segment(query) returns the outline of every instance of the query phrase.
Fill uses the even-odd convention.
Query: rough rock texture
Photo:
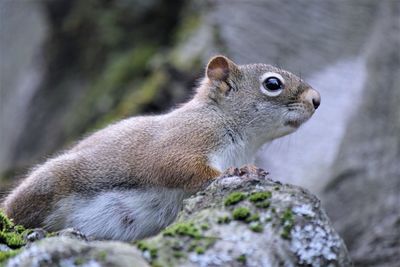
[[[265,178],[265,172],[259,169],[242,168],[231,170],[230,174],[214,182],[205,190],[192,197],[185,202],[185,207],[177,222],[157,236],[138,243],[138,248],[142,250],[145,257],[152,264],[164,266],[340,266],[352,266],[344,243],[332,227],[317,198],[304,189],[290,185],[284,185]]]
[[[399,266],[400,258],[400,130],[400,27],[399,19],[400,9],[400,1],[387,1],[382,11],[381,19],[376,28],[368,49],[367,79],[361,105],[358,111],[350,121],[334,167],[335,174],[327,188],[323,200],[328,214],[332,219],[337,230],[344,238],[356,265],[363,266]],[[388,32],[398,32],[392,35]]]
[[[136,242],[136,247],[127,243],[104,241],[88,241],[80,232],[69,229],[60,232],[51,237],[39,229],[30,232],[26,239],[28,244],[5,264],[10,267],[38,266],[150,266],[212,266],[352,266],[344,243],[332,227],[317,198],[302,188],[273,181],[266,177],[266,172],[251,166],[238,169],[231,169],[225,174],[202,191],[185,201],[185,206],[177,221],[155,237]]]
[[[141,256],[139,252],[131,245],[122,242],[100,241],[94,241],[90,242],[68,237],[62,236],[60,237],[52,237],[36,242],[16,256],[8,261],[6,267],[52,266],[132,266],[145,267],[149,266]]]

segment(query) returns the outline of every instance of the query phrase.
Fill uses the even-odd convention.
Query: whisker
[[[257,118],[258,117],[254,118],[245,125],[248,126],[257,119]]]

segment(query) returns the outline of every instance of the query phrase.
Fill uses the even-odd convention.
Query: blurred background
[[[225,54],[239,64],[258,63],[273,64],[299,75],[322,94],[322,103],[313,118],[296,133],[268,144],[260,151],[257,164],[270,172],[272,178],[305,187],[322,199],[322,203],[336,228],[345,240],[357,266],[396,266],[400,260],[400,0],[394,0],[301,0],[295,1],[273,0],[180,0],[174,1],[152,0],[0,0],[0,194],[5,192],[33,166],[66,147],[84,135],[113,121],[133,115],[164,112],[190,98],[197,80],[202,77],[207,59],[216,54]]]

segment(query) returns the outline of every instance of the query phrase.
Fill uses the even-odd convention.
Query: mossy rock
[[[233,192],[226,197],[224,202],[225,206],[228,206],[236,204],[245,199],[246,199],[247,195],[245,193],[239,192]]]
[[[65,236],[58,236],[43,239],[37,242],[33,243],[30,247],[25,249],[13,258],[10,259],[7,264],[11,266],[25,267],[32,266],[32,259],[36,262],[36,266],[44,267],[49,266],[110,266],[123,267],[127,266],[150,267],[141,256],[140,252],[136,248],[129,244],[121,242],[109,241],[93,241],[89,242]]]
[[[203,191],[185,201],[184,209],[176,222],[170,226],[157,236],[140,241],[137,246],[150,264],[157,266],[241,266],[249,265],[254,266],[265,265],[265,258],[271,266],[309,265],[322,266],[330,264],[350,267],[351,263],[344,243],[332,228],[327,217],[320,207],[319,200],[314,196],[300,188],[288,185],[281,185],[266,178],[260,171],[252,173],[245,169],[240,176],[231,176],[219,178]],[[314,230],[324,234],[311,236]],[[258,205],[267,201],[269,206]],[[279,185],[279,192],[273,189]]]
[[[26,241],[24,237],[30,230],[25,229],[22,225],[15,225],[0,209],[0,244],[7,246],[0,250],[0,264],[10,258],[16,255],[20,252],[20,248],[26,244]]]

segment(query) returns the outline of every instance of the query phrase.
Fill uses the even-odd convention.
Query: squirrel
[[[32,170],[22,182],[6,198],[2,205],[5,213],[17,223],[30,228],[41,227],[49,231],[57,231],[71,226],[93,239],[108,239],[130,241],[141,239],[156,234],[173,222],[182,207],[183,199],[196,192],[232,166],[239,167],[253,162],[257,151],[264,143],[293,132],[311,117],[320,104],[320,94],[308,84],[292,73],[266,64],[237,65],[225,56],[215,56],[208,62],[205,75],[191,100],[168,113],[160,115],[131,117],[115,123],[88,136],[71,148]]]

